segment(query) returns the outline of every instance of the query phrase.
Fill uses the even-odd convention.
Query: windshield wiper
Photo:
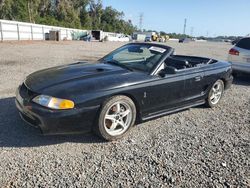
[[[118,66],[126,69],[131,71],[135,71],[133,69],[116,61],[114,60],[110,60],[103,62],[105,63]]]

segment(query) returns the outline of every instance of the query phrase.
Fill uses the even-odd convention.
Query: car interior
[[[209,64],[211,64],[217,62],[216,60],[211,59],[207,58],[193,57],[187,56],[173,55],[166,59],[164,63],[165,65],[164,67],[168,66],[173,67],[177,70],[176,71],[184,69],[199,67]]]

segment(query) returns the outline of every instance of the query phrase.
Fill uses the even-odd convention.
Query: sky
[[[190,34],[193,33],[193,36],[207,36],[211,37],[220,36],[244,36],[250,33],[250,0],[103,0],[104,6],[111,6],[116,9],[125,13],[125,20],[131,19],[133,24],[139,26],[140,14],[143,13],[143,17],[142,28],[148,30],[164,31],[168,33],[176,32],[177,33],[183,33],[184,27],[184,19],[187,18],[186,34]]]

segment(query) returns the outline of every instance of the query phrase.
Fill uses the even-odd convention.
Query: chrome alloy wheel
[[[111,106],[107,111],[104,117],[104,127],[107,133],[112,136],[115,136],[123,134],[129,127],[130,123],[131,125],[132,117],[132,110],[130,106],[127,103],[118,101],[112,105]]]
[[[217,82],[213,85],[212,92],[210,98],[211,103],[214,105],[218,103],[222,95],[223,91],[223,86],[221,82]]]

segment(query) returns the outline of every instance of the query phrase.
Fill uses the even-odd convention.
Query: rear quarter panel
[[[211,64],[208,65],[203,67],[204,71],[204,82],[206,83],[207,89],[207,94],[208,96],[208,92],[214,83],[219,79],[223,80],[225,85],[232,79],[232,67],[231,63],[227,62],[219,61],[218,62]]]

